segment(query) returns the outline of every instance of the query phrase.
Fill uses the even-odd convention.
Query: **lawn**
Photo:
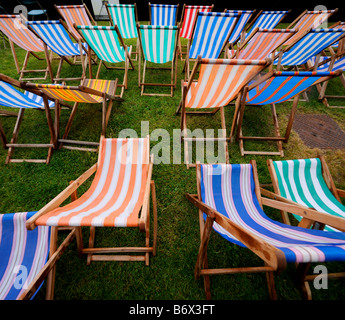
[[[158,241],[157,256],[151,258],[149,267],[140,262],[94,262],[87,266],[86,257],[78,258],[75,241],[71,244],[58,262],[55,285],[55,300],[109,300],[113,299],[124,300],[204,300],[203,280],[194,280],[194,269],[200,238],[199,234],[198,211],[185,198],[185,192],[196,193],[195,168],[187,169],[181,153],[180,164],[173,164],[174,147],[173,130],[180,127],[180,117],[174,114],[181,97],[181,85],[183,61],[178,62],[178,78],[173,97],[161,97],[141,96],[138,84],[138,62],[134,61],[135,71],[129,70],[128,87],[124,95],[124,102],[115,102],[108,126],[107,137],[117,138],[122,129],[132,129],[141,134],[142,121],[148,122],[152,149],[163,139],[152,134],[157,129],[165,129],[170,135],[170,160],[154,165],[153,175],[156,185],[158,208]],[[0,209],[2,213],[38,210],[65,188],[71,180],[75,179],[98,160],[96,153],[69,150],[63,149],[55,151],[49,164],[24,163],[5,165],[6,150],[0,148]],[[213,299],[248,300],[267,300],[269,297],[264,274],[215,276],[211,278],[211,290]],[[337,187],[345,189],[345,150],[325,150],[308,148],[293,129],[289,142],[284,147],[285,159],[314,157],[321,153],[325,156]],[[260,260],[247,250],[228,243],[216,234],[212,234],[209,246],[209,267],[250,266],[261,264]],[[101,128],[101,109],[99,105],[80,105],[71,130],[70,139],[99,140]],[[48,142],[49,136],[44,113],[26,109],[19,137],[19,142]],[[144,235],[134,230],[118,230],[104,228],[96,232],[96,246],[106,246],[124,243],[129,245],[144,241]],[[269,106],[260,108],[248,106],[244,124],[244,133],[264,134],[272,128],[272,120]],[[317,91],[314,87],[308,94],[309,102],[299,102],[298,113],[326,114],[335,120],[341,128],[345,131],[345,109],[326,108],[318,99]],[[295,268],[292,264],[279,276],[275,278],[278,298],[284,300],[301,300],[301,295],[292,282]],[[240,156],[238,143],[229,144],[230,163],[248,163],[251,158],[257,160],[260,183],[271,183],[266,164],[267,156]],[[340,300],[345,298],[344,280],[330,281],[327,290],[317,290],[311,285],[314,300]],[[191,129],[220,129],[220,114],[209,116],[190,116],[187,121]],[[10,48],[0,50],[0,72],[18,79]],[[283,134],[291,106],[290,102],[276,106],[282,134]],[[16,150],[15,157],[46,158],[46,150]],[[14,116],[0,119],[9,140],[16,120]],[[247,143],[247,149],[276,150],[275,143]],[[107,71],[103,69],[100,79],[122,79],[122,71]],[[62,72],[77,76],[82,72],[80,66],[65,66]],[[227,128],[230,129],[234,107],[228,106],[225,112]],[[328,265],[329,271],[342,272],[345,263],[333,263]],[[344,91],[338,79],[330,82],[329,89],[335,91]],[[162,83],[171,78],[167,71],[153,75]],[[63,110],[61,116],[61,127],[63,131],[69,115],[69,110]],[[280,221],[279,211],[267,210],[268,215]],[[25,53],[17,47],[18,58],[21,64]],[[86,227],[83,231],[85,246],[90,232]],[[45,291],[41,290],[35,299],[44,300]],[[79,195],[87,189],[89,182],[80,189]],[[31,66],[39,69],[40,62],[34,62]],[[153,88],[163,92],[167,88]],[[52,67],[58,68],[55,60]],[[281,157],[270,157],[276,161]]]

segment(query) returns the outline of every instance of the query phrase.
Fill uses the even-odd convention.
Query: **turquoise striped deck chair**
[[[210,59],[218,59],[224,50],[228,42],[230,36],[233,31],[238,19],[238,15],[233,13],[207,12],[198,12],[198,14],[193,33],[192,38],[188,41],[186,58],[184,67],[185,73],[185,81],[187,81],[190,74],[190,62],[196,60],[199,55],[203,58]]]
[[[177,70],[177,57],[178,41],[180,26],[176,26],[137,25],[140,43],[138,74],[138,83],[141,88],[141,95],[173,96],[173,90],[176,86]],[[170,83],[162,83],[160,79],[153,82],[146,82],[146,72],[148,69],[159,70],[171,70],[171,76]],[[147,93],[143,91],[146,86],[155,86],[170,87],[170,94],[157,92],[153,93]],[[143,59],[143,72],[141,76],[141,69],[142,61]],[[151,71],[151,77],[154,75]],[[167,63],[170,66],[166,67]],[[148,66],[148,64],[152,65],[154,66]]]
[[[168,26],[172,26],[176,25],[177,21],[177,16],[178,12],[179,4],[175,5],[163,4],[151,4],[149,1],[148,6],[149,6],[149,10],[150,24],[153,25]]]
[[[340,71],[334,72],[316,72],[304,71],[306,72],[280,71],[272,70],[257,80],[248,85],[245,89],[241,98],[242,102],[236,104],[230,137],[232,140],[237,122],[237,130],[236,139],[239,143],[241,155],[279,155],[283,158],[284,154],[282,143],[287,143],[290,135],[299,100],[300,94],[312,86],[316,85],[340,75]],[[274,122],[274,136],[254,136],[253,132],[255,129],[251,126],[252,135],[246,136],[242,133],[245,105],[262,106],[267,105],[271,105],[271,110]],[[284,136],[280,136],[280,130],[275,106],[276,104],[286,102],[291,99],[293,99],[292,107]],[[256,141],[273,141],[277,143],[278,151],[248,151],[244,149],[244,142],[249,140]],[[266,124],[260,123],[260,129],[267,126]],[[256,114],[258,108],[252,108]]]
[[[5,134],[0,123],[0,134],[3,145],[8,151],[5,164],[23,162],[44,163],[49,164],[53,150],[57,148],[57,143],[56,128],[53,122],[51,114],[51,109],[55,107],[55,103],[39,92],[33,91],[25,91],[23,92],[20,90],[22,82],[11,78],[0,73],[0,106],[8,107],[20,110],[16,113],[17,119],[15,124],[10,142],[7,141]],[[19,131],[23,119],[24,113],[27,109],[39,110],[44,111],[47,119],[50,138],[49,143],[18,143]],[[48,148],[48,153],[46,159],[13,159],[14,148]],[[55,110],[55,117],[58,117]]]
[[[331,175],[326,161],[322,155],[316,158],[291,160],[273,161],[270,158],[267,162],[275,194],[267,192],[267,196],[272,197],[277,196],[284,201],[300,205],[303,207],[315,209],[317,211],[333,216],[345,218],[345,207],[341,201],[341,197],[345,197],[345,190],[337,189]],[[313,225],[313,221],[307,220],[302,223],[306,223],[305,227],[321,228],[327,231],[338,232],[340,231],[332,226],[324,225]],[[290,217],[286,211],[281,211],[284,223],[291,225]],[[292,215],[299,223],[303,219],[297,215]]]
[[[73,239],[74,235],[74,230],[69,234],[57,250],[50,251],[50,245],[52,241],[56,241],[56,227],[53,231],[52,227],[40,226],[34,230],[27,230],[26,225],[27,220],[33,216],[36,212],[20,212],[12,213],[0,214],[0,255],[1,259],[0,268],[0,300],[24,300],[33,299],[41,288],[46,277],[47,278],[46,299],[49,300],[53,299],[54,289],[54,274],[57,262],[63,252]]]
[[[307,298],[311,298],[311,293],[306,282],[320,275],[307,275],[310,263],[325,263],[335,261],[345,261],[345,219],[324,214],[308,208],[304,210],[298,205],[289,204],[262,196],[256,163],[253,159],[249,164],[198,164],[196,172],[197,180],[197,194],[187,194],[187,199],[199,209],[199,220],[201,240],[194,272],[195,278],[204,277],[206,298],[211,299],[210,284],[210,275],[249,273],[254,272],[265,272],[270,296],[273,300],[278,298],[274,283],[274,274],[280,274],[290,264],[296,266],[296,283],[300,286]],[[232,246],[227,252],[232,257],[234,245],[248,249],[265,263],[258,266],[244,265],[237,267],[235,261],[239,254],[237,250],[231,268],[216,269],[213,259],[214,253],[207,252],[210,236],[213,231],[229,242]],[[268,207],[280,210],[284,208],[290,212],[322,223],[332,221],[332,226],[341,228],[342,232],[329,232],[288,225],[271,218],[263,211]],[[257,293],[253,290],[253,295]]]
[[[128,84],[128,74],[129,66],[130,64],[133,71],[134,67],[130,57],[131,55],[131,46],[128,50],[128,46],[124,43],[117,25],[114,26],[77,26],[77,30],[81,35],[88,45],[88,50],[92,49],[99,59],[99,65],[96,76],[98,80],[102,65],[109,69],[119,69],[124,70],[123,82],[117,86],[121,88],[121,93],[118,95],[121,99]],[[89,63],[89,78],[92,79],[92,65],[90,60]],[[115,64],[124,63],[124,67],[122,66],[118,67],[109,65],[106,63]],[[87,57],[91,58],[90,51]]]
[[[138,17],[136,3],[132,4],[113,4],[107,3],[106,6],[110,22],[112,26],[118,25],[119,30],[121,35],[124,40],[128,39],[132,39],[137,38],[136,51],[131,52],[135,54],[135,59],[137,59],[137,50],[139,47],[139,42],[136,24],[138,21]]]
[[[49,20],[45,21],[29,21],[27,24],[30,30],[32,30],[43,42],[46,49],[47,47],[59,57],[59,65],[55,76],[53,76],[51,61],[48,65],[49,72],[54,83],[61,81],[80,80],[85,78],[85,71],[87,62],[88,60],[83,57],[88,53],[84,43],[81,43],[80,39],[73,39],[76,41],[73,42],[67,31],[68,29],[64,21],[60,20]],[[71,65],[76,63],[75,57],[80,57],[82,69],[82,73],[80,77],[68,78],[61,77],[61,73],[63,62],[66,62]],[[72,62],[70,58],[74,59]]]

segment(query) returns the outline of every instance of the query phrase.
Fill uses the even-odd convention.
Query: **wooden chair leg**
[[[297,286],[302,292],[303,297],[307,300],[311,300],[312,296],[311,295],[311,291],[309,285],[309,284],[306,280],[307,273],[309,269],[310,265],[310,263],[301,263],[297,265],[296,276],[296,277],[295,281]]]
[[[272,272],[266,272],[266,276],[268,288],[269,293],[271,301],[272,300],[277,300],[277,295],[275,287],[274,278],[274,273]]]
[[[18,137],[19,131],[20,126],[22,121],[25,109],[24,108],[20,108],[18,114],[12,137],[11,142],[11,144],[16,143]],[[8,154],[6,158],[6,162],[4,163],[8,164],[10,162],[14,149],[13,147],[9,147],[8,150]]]
[[[52,269],[50,271],[47,277],[47,283],[46,300],[53,300],[54,292],[55,279],[56,265],[54,265]],[[57,242],[58,228],[56,227],[51,227],[51,238],[49,256],[50,257],[54,254],[57,248]]]
[[[157,237],[158,223],[157,208],[156,191],[155,187],[155,183],[152,179],[151,184],[151,193],[152,197],[153,215],[153,253],[152,251],[153,256],[156,256],[157,248]]]
[[[7,140],[6,137],[5,133],[2,126],[1,121],[0,123],[0,137],[2,144],[3,148],[6,149]]]
[[[89,248],[94,248],[95,234],[95,227],[90,227],[89,245]],[[90,265],[91,263],[92,258],[92,254],[88,254],[87,257],[87,265]]]

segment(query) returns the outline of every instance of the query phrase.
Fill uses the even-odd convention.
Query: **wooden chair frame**
[[[145,58],[144,52],[143,52],[141,36],[139,28],[139,23],[137,23],[138,36],[140,45],[139,53],[138,58],[138,85],[141,89],[141,96],[145,95],[148,96],[168,96],[173,97],[174,88],[176,88],[177,74],[178,52],[179,48],[178,43],[180,27],[180,24],[177,25],[177,29],[175,37],[175,47],[172,60],[170,63],[170,67],[148,67],[147,64],[148,61]],[[145,82],[146,76],[146,69],[157,70],[171,70],[171,76],[170,83],[153,83]],[[164,93],[144,93],[145,86],[151,86],[170,87],[170,94]],[[143,60],[143,71],[141,74],[142,58]]]
[[[200,164],[197,164],[196,170],[197,188],[197,194],[186,194],[187,199],[199,209],[200,238],[201,240],[194,272],[195,278],[198,279],[203,275],[206,298],[211,300],[210,283],[210,275],[266,272],[267,281],[269,294],[271,299],[277,299],[277,295],[274,283],[274,274],[278,275],[286,268],[287,264],[284,254],[282,251],[268,243],[263,239],[252,234],[250,230],[245,229],[201,201],[201,182]],[[256,267],[225,268],[221,269],[209,268],[207,258],[207,249],[214,221],[233,235],[246,246],[249,250],[262,259],[265,265]],[[255,192],[261,207],[266,206],[280,210],[285,210],[302,216],[303,220],[310,221],[331,222],[332,225],[337,226],[341,225],[340,229],[344,232],[345,224],[345,220],[338,217],[332,217],[307,208],[302,208],[293,204],[262,197],[262,188],[260,188],[256,164],[255,160],[251,160],[255,185]],[[310,263],[301,263],[297,265],[296,276],[296,283],[301,289],[304,294],[309,293],[308,299],[312,297],[310,291],[308,292],[308,282],[314,279],[318,275],[307,275]],[[207,215],[206,223],[204,222],[203,213]]]
[[[152,179],[153,163],[153,155],[148,155],[149,166],[147,184],[146,182],[144,199],[139,220],[139,230],[145,234],[145,246],[141,247],[123,247],[101,248],[94,248],[95,232],[95,227],[90,228],[89,248],[83,248],[83,243],[81,229],[83,227],[75,227],[79,255],[83,254],[87,254],[87,262],[88,266],[92,261],[144,261],[147,267],[149,264],[149,254],[156,255],[157,247],[157,206],[155,184]],[[27,227],[30,231],[36,227],[35,222],[39,217],[52,210],[60,206],[68,197],[73,195],[75,201],[77,189],[89,178],[97,171],[98,164],[96,163],[75,180],[64,190],[27,221]],[[152,200],[153,216],[153,242],[151,247],[150,245],[150,196]],[[136,253],[139,255],[134,255],[131,253]],[[100,138],[103,139],[104,135]]]

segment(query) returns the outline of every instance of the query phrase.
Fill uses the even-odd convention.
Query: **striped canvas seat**
[[[278,58],[274,61],[274,64],[277,64],[289,66],[296,66],[304,64],[312,57],[316,55],[331,45],[335,42],[341,40],[345,35],[345,29],[312,29],[304,36],[301,39],[282,50],[282,56]]]
[[[136,21],[137,23],[136,5],[132,4],[112,4],[108,3],[106,4],[110,19],[111,23],[113,26],[117,25],[120,31],[122,38],[126,39],[137,38],[137,34]]]
[[[258,29],[257,31],[252,33],[252,37],[246,39],[249,42],[245,42],[236,52],[235,57],[239,59],[258,59],[271,58],[272,52],[275,56],[275,51],[283,45],[284,45],[289,38],[294,35],[296,31],[293,29]]]
[[[150,24],[153,25],[168,26],[172,26],[176,25],[177,18],[177,14],[179,5],[157,4],[152,4],[149,2]]]
[[[225,10],[225,12],[232,14],[238,15],[238,20],[235,27],[230,36],[229,41],[230,44],[235,44],[239,40],[242,33],[245,29],[247,25],[248,22],[252,16],[255,11],[256,10]]]
[[[88,10],[85,4],[81,4],[83,5],[67,5],[59,6],[55,5],[55,7],[62,17],[66,23],[69,31],[73,36],[76,39],[81,39],[81,38],[74,26],[75,23],[77,25],[90,26],[95,24],[90,14],[89,15]]]
[[[187,39],[191,38],[198,12],[211,12],[213,8],[213,6],[201,5],[185,5],[184,3],[183,12],[182,10],[183,17],[181,18],[182,24],[181,26],[180,37]]]
[[[124,227],[138,227],[139,216],[138,215],[142,205],[144,196],[148,172],[148,164],[149,151],[146,139],[138,138],[140,139],[102,139],[98,162],[98,168],[94,179],[88,191],[79,198],[70,204],[56,209],[40,217],[36,222],[37,225],[66,226]]]
[[[250,36],[250,35],[257,27],[263,29],[274,29],[283,19],[289,12],[290,11],[263,11],[261,10],[254,19],[248,28],[246,32],[246,38]]]
[[[40,227],[31,231],[27,230],[25,223],[35,212],[21,212],[17,213],[0,214],[0,255],[1,259],[0,268],[0,300],[18,300],[26,288],[31,283],[47,262],[50,243],[50,227]]]
[[[336,10],[316,11],[307,11],[303,12],[296,20],[298,21],[295,23],[291,23],[291,24],[288,28],[292,27],[298,31],[294,36],[287,41],[286,45],[290,45],[303,36],[304,33],[311,29],[315,29],[322,25],[325,22],[327,22],[328,18],[336,12],[337,12],[337,8]]]
[[[331,233],[319,230],[313,230],[290,226],[271,219],[266,215],[259,204],[255,191],[255,186],[251,164],[229,165],[218,164],[220,165],[201,165],[201,197],[203,202],[255,236],[262,239],[283,252],[287,263],[300,263],[334,261],[345,261],[345,233]],[[234,235],[220,227],[215,223],[214,228],[219,234],[229,241],[244,246]]]
[[[345,206],[337,200],[328,187],[323,176],[323,171],[322,164],[319,158],[313,158],[309,159],[289,160],[277,161],[273,161],[273,167],[277,182],[278,181],[277,190],[281,196],[306,207],[313,208],[318,211],[345,218]],[[329,226],[325,226],[325,230],[332,231],[339,231]],[[297,220],[300,221],[301,217],[297,215],[294,215]]]
[[[333,65],[330,70],[331,61],[330,63],[330,57],[324,56],[323,55],[320,59],[319,64],[317,67],[317,71],[324,72],[330,71],[345,70],[345,57],[342,57],[335,60]],[[312,66],[314,66],[316,59],[315,55],[314,57],[310,57],[312,58],[307,62]],[[324,62],[327,61],[328,59],[328,62]]]

